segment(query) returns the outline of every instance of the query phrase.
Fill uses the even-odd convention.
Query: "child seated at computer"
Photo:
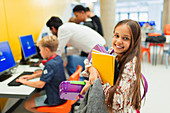
[[[58,55],[57,56],[56,51],[58,47],[58,41],[57,37],[53,35],[54,36],[47,36],[40,40],[37,44],[40,49],[40,53],[43,58],[46,59],[47,59],[47,61],[43,70],[44,71],[40,71],[31,75],[25,75],[16,80],[17,82],[21,82],[22,84],[30,86],[36,88],[43,88],[45,89],[43,93],[41,92],[36,94],[30,99],[26,101],[24,106],[25,106],[26,109],[32,112],[36,112],[37,113],[36,107],[42,106],[46,106],[59,105],[63,104],[67,101],[65,100],[60,99],[59,94],[59,85],[61,82],[66,80],[64,70],[62,58]],[[30,81],[28,80],[32,79],[37,77],[41,77],[39,81]]]

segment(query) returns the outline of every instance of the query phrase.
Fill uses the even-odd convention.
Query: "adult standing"
[[[60,56],[63,53],[65,53],[65,47],[68,43],[72,46],[80,50],[81,52],[80,56],[76,56],[72,55],[73,56],[67,56],[67,65],[66,67],[69,74],[70,76],[74,71],[75,73],[76,69],[77,65],[81,65],[84,69],[84,64],[83,62],[84,60],[88,55],[91,50],[96,44],[105,45],[106,43],[106,42],[102,36],[98,33],[92,29],[86,26],[78,24],[71,22],[65,23],[63,24],[62,20],[58,17],[51,17],[47,22],[46,24],[50,29],[52,33],[58,37],[59,43],[58,49],[57,52]]]
[[[95,20],[94,22],[91,18],[87,18],[89,17],[87,16],[85,7],[84,7],[81,5],[76,5],[73,9],[74,14],[77,20],[80,20],[78,21],[85,23],[83,25],[87,26],[98,32],[100,34],[98,31],[98,27],[96,23],[95,24]]]
[[[67,43],[68,43],[72,46],[79,49],[85,53],[87,55],[82,55],[81,53],[81,56],[87,56],[88,54],[95,45],[98,44],[105,45],[106,43],[106,42],[102,36],[93,30],[88,27],[81,25],[73,23],[64,23],[64,25],[62,21],[59,17],[55,17],[53,16],[48,20],[46,24],[50,29],[53,34],[57,36],[59,41],[59,45],[58,50],[57,50],[60,55],[63,53],[64,53],[64,49]]]
[[[94,21],[97,25],[98,29],[97,32],[103,36],[103,31],[101,22],[99,17],[92,12],[90,10],[88,7],[85,8],[87,16],[93,20],[91,21]]]

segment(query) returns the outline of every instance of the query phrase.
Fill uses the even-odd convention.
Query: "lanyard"
[[[55,54],[51,56],[48,60],[42,60],[42,64],[44,65],[50,60],[54,59],[57,55],[56,52]]]

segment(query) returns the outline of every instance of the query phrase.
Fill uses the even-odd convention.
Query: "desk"
[[[24,99],[30,95],[34,92],[35,88],[34,88],[27,86],[23,85],[17,86],[8,86],[7,84],[18,76],[24,71],[32,71],[32,73],[35,69],[39,69],[42,67],[29,67],[29,65],[19,65],[17,68],[16,72],[13,74],[12,75],[14,76],[12,76],[6,80],[2,82],[0,82],[0,98],[19,98]]]
[[[36,70],[37,69],[43,69],[44,66],[41,65],[40,67],[31,67],[28,65],[20,65],[16,68],[16,72],[14,74],[13,73],[11,77],[6,80],[2,82],[0,82],[0,98],[17,98],[24,99],[28,97],[34,92],[35,88],[23,85],[17,86],[8,86],[7,84],[18,76],[24,71],[30,71],[32,72]],[[38,78],[37,78],[32,81],[36,81],[40,79]],[[1,113],[1,110],[0,112]]]

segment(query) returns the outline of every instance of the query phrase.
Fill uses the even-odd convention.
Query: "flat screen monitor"
[[[15,65],[16,67],[16,65],[12,52],[8,41],[3,41],[5,42],[0,42],[0,81],[5,77],[6,78],[4,74],[5,72],[9,71],[9,69],[13,68]]]
[[[31,35],[26,35],[24,36],[19,36],[19,38],[22,50],[25,61],[26,60],[29,58],[30,58],[37,54],[36,48],[33,40],[33,36]]]

